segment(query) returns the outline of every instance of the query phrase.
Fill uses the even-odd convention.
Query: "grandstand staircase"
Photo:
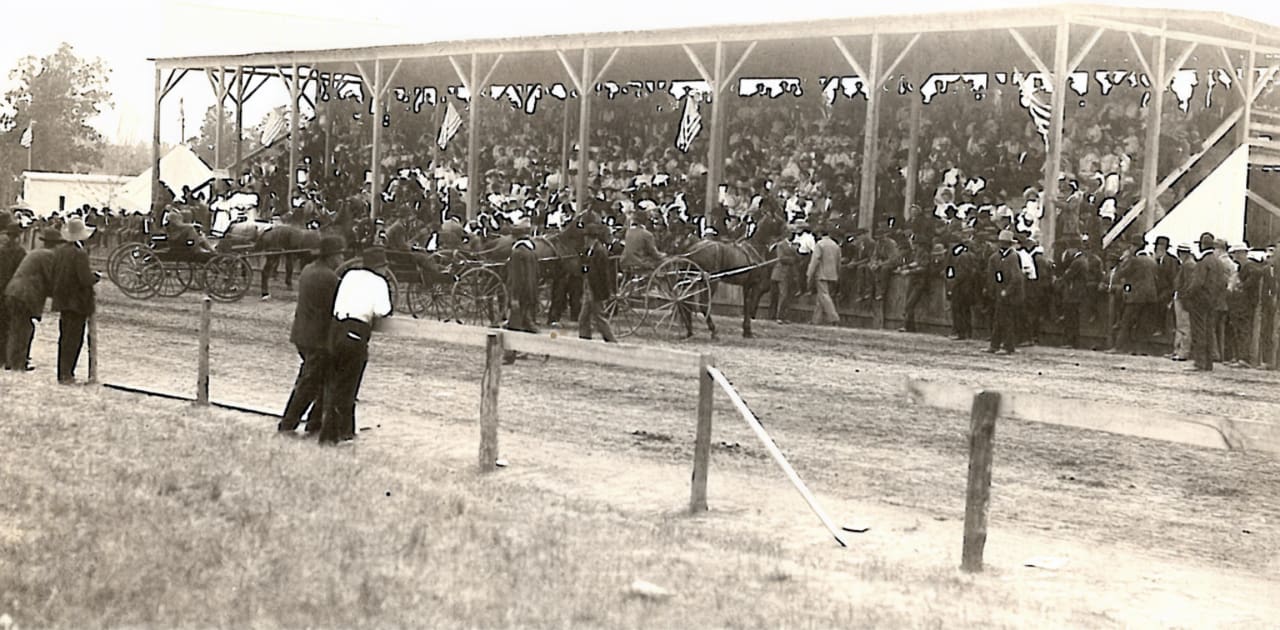
[[[1249,128],[1250,160],[1251,166],[1270,168],[1280,167],[1280,111],[1275,111],[1258,108],[1254,108],[1251,113],[1252,121]]]

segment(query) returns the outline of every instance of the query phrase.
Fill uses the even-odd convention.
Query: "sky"
[[[82,56],[102,58],[112,70],[109,85],[116,107],[91,122],[109,139],[118,142],[146,142],[152,131],[154,67],[148,58],[277,50],[297,50],[522,35],[649,29],[695,25],[749,23],[959,10],[957,3],[932,0],[898,0],[888,3],[811,0],[719,3],[684,0],[647,0],[623,3],[573,0],[428,1],[398,2],[387,0],[206,0],[89,2],[48,0],[8,4],[4,10],[10,29],[0,41],[0,90],[9,88],[8,73],[24,55],[47,55],[65,40]],[[161,117],[163,142],[178,142],[181,138],[179,102],[186,116],[186,135],[192,135],[214,97],[207,79],[192,73],[166,98]],[[1280,4],[1241,0],[1218,0],[1211,9],[1280,25]],[[271,107],[288,101],[281,81],[271,81],[245,108],[246,127],[257,122]],[[967,0],[963,9],[1033,6],[1045,3],[1027,0]],[[1205,10],[1202,1],[1170,0],[1163,2],[1128,1],[1109,4]]]

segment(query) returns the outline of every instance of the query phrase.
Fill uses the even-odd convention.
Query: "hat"
[[[365,248],[362,252],[362,263],[366,268],[373,269],[385,268],[387,264],[385,249],[379,246]]]
[[[1230,246],[1228,250],[1229,253],[1241,252],[1241,251],[1245,252],[1249,251],[1249,247],[1243,243],[1235,243]]]
[[[342,237],[334,235],[330,235],[322,237],[319,247],[319,256],[324,257],[343,253],[345,249],[345,242]]]
[[[1157,236],[1154,242],[1155,245],[1159,245],[1163,242],[1166,247],[1170,245],[1170,238],[1162,235],[1163,236]]]
[[[1014,235],[1011,231],[1007,230],[1003,230],[999,232],[997,239],[998,242],[1007,242],[1012,243],[1015,239]]]
[[[1188,243],[1181,243],[1177,245],[1176,250],[1178,252],[1188,252],[1188,253],[1192,252],[1192,246]]]
[[[87,227],[82,219],[78,217],[74,217],[69,219],[63,227],[60,233],[63,240],[70,241],[84,241],[91,237],[97,228]]]
[[[942,243],[934,244],[931,253],[935,256],[944,255],[946,252],[946,248]]]

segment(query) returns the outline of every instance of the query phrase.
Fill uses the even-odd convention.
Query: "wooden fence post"
[[[971,415],[970,450],[961,570],[971,573],[981,572],[983,567],[983,555],[987,534],[987,518],[992,474],[994,433],[1001,397],[1000,393],[983,390],[974,397]]]
[[[97,362],[98,356],[98,339],[96,315],[90,315],[88,319],[88,383],[92,384],[97,382],[98,366]]]
[[[210,296],[205,296],[202,303],[199,327],[198,374],[196,389],[196,404],[203,406],[209,406],[209,363],[211,300]]]
[[[705,354],[700,357],[698,378],[699,388],[699,395],[697,411],[698,415],[695,442],[694,465],[691,486],[690,511],[695,513],[708,510],[707,497],[707,485],[711,442],[714,381],[707,368],[715,365],[711,356]]]
[[[497,436],[498,420],[498,399],[504,348],[503,337],[501,331],[489,331],[486,340],[486,359],[481,385],[480,419],[481,433],[478,461],[480,472],[488,472],[495,469],[498,456],[498,440]]]

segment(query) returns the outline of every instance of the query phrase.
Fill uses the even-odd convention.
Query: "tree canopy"
[[[11,159],[6,161],[26,166],[26,148],[20,146],[21,136],[31,123],[35,121],[31,159],[33,169],[48,171],[74,171],[98,166],[105,138],[89,123],[91,119],[112,106],[112,96],[107,87],[109,68],[100,58],[83,58],[76,55],[72,46],[64,41],[54,53],[43,57],[25,56],[10,73],[10,79],[16,84],[3,97],[4,112],[0,114],[0,127],[6,132],[3,143],[7,153],[20,153],[23,160]]]

